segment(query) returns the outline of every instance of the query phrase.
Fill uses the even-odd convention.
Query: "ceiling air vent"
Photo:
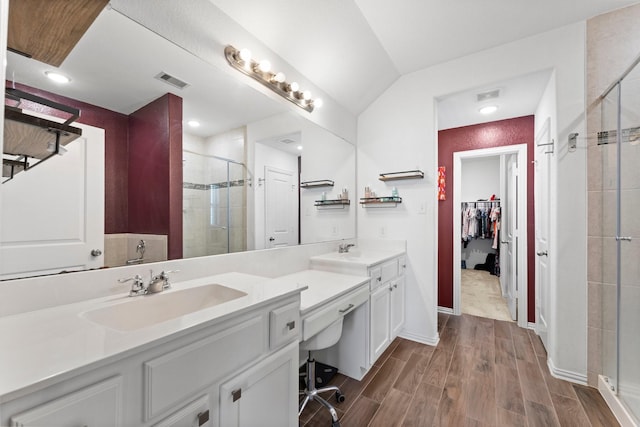
[[[296,141],[292,139],[288,138],[283,138],[285,139],[281,139],[280,142],[284,144],[288,144],[295,143]]]
[[[179,79],[164,72],[160,72],[159,74],[155,76],[155,78],[165,82],[179,89],[184,89],[185,87],[189,86],[189,84]]]
[[[485,101],[491,99],[498,98],[500,94],[500,89],[497,89],[493,90],[477,94],[477,101],[480,102]]]

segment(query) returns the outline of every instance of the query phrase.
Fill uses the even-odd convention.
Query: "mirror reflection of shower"
[[[185,257],[205,256],[242,251],[246,250],[246,187],[248,172],[243,163],[221,157],[183,149],[183,253]]]

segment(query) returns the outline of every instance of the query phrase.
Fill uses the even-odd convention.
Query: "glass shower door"
[[[624,79],[620,84],[620,134],[618,138],[619,160],[619,170],[620,174],[618,191],[619,203],[619,233],[617,239],[619,247],[619,304],[618,395],[636,417],[636,422],[640,416],[640,66],[636,66]]]

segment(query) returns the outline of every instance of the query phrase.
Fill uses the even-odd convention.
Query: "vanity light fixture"
[[[271,64],[268,60],[256,61],[252,58],[251,52],[247,49],[243,49],[239,50],[230,45],[225,47],[224,53],[227,60],[232,67],[259,82],[273,91],[306,111],[311,112],[322,105],[322,99],[312,99],[311,91],[302,91],[296,82],[287,83],[285,74],[281,72],[273,72],[271,69]]]
[[[479,112],[484,115],[488,115],[493,113],[497,111],[498,107],[495,105],[488,105],[479,109]]]
[[[71,80],[70,78],[62,74],[56,72],[50,71],[45,71],[44,74],[51,80],[57,83],[60,83],[65,84],[70,82]]]

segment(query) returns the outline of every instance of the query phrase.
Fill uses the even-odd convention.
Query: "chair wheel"
[[[345,401],[345,397],[342,393],[338,392],[335,393],[336,401],[339,403],[343,403]],[[332,426],[335,427],[337,427],[336,426]],[[339,425],[337,426],[338,427],[339,427]]]
[[[332,427],[340,427],[340,425],[339,421],[334,421],[336,422],[332,422]]]

